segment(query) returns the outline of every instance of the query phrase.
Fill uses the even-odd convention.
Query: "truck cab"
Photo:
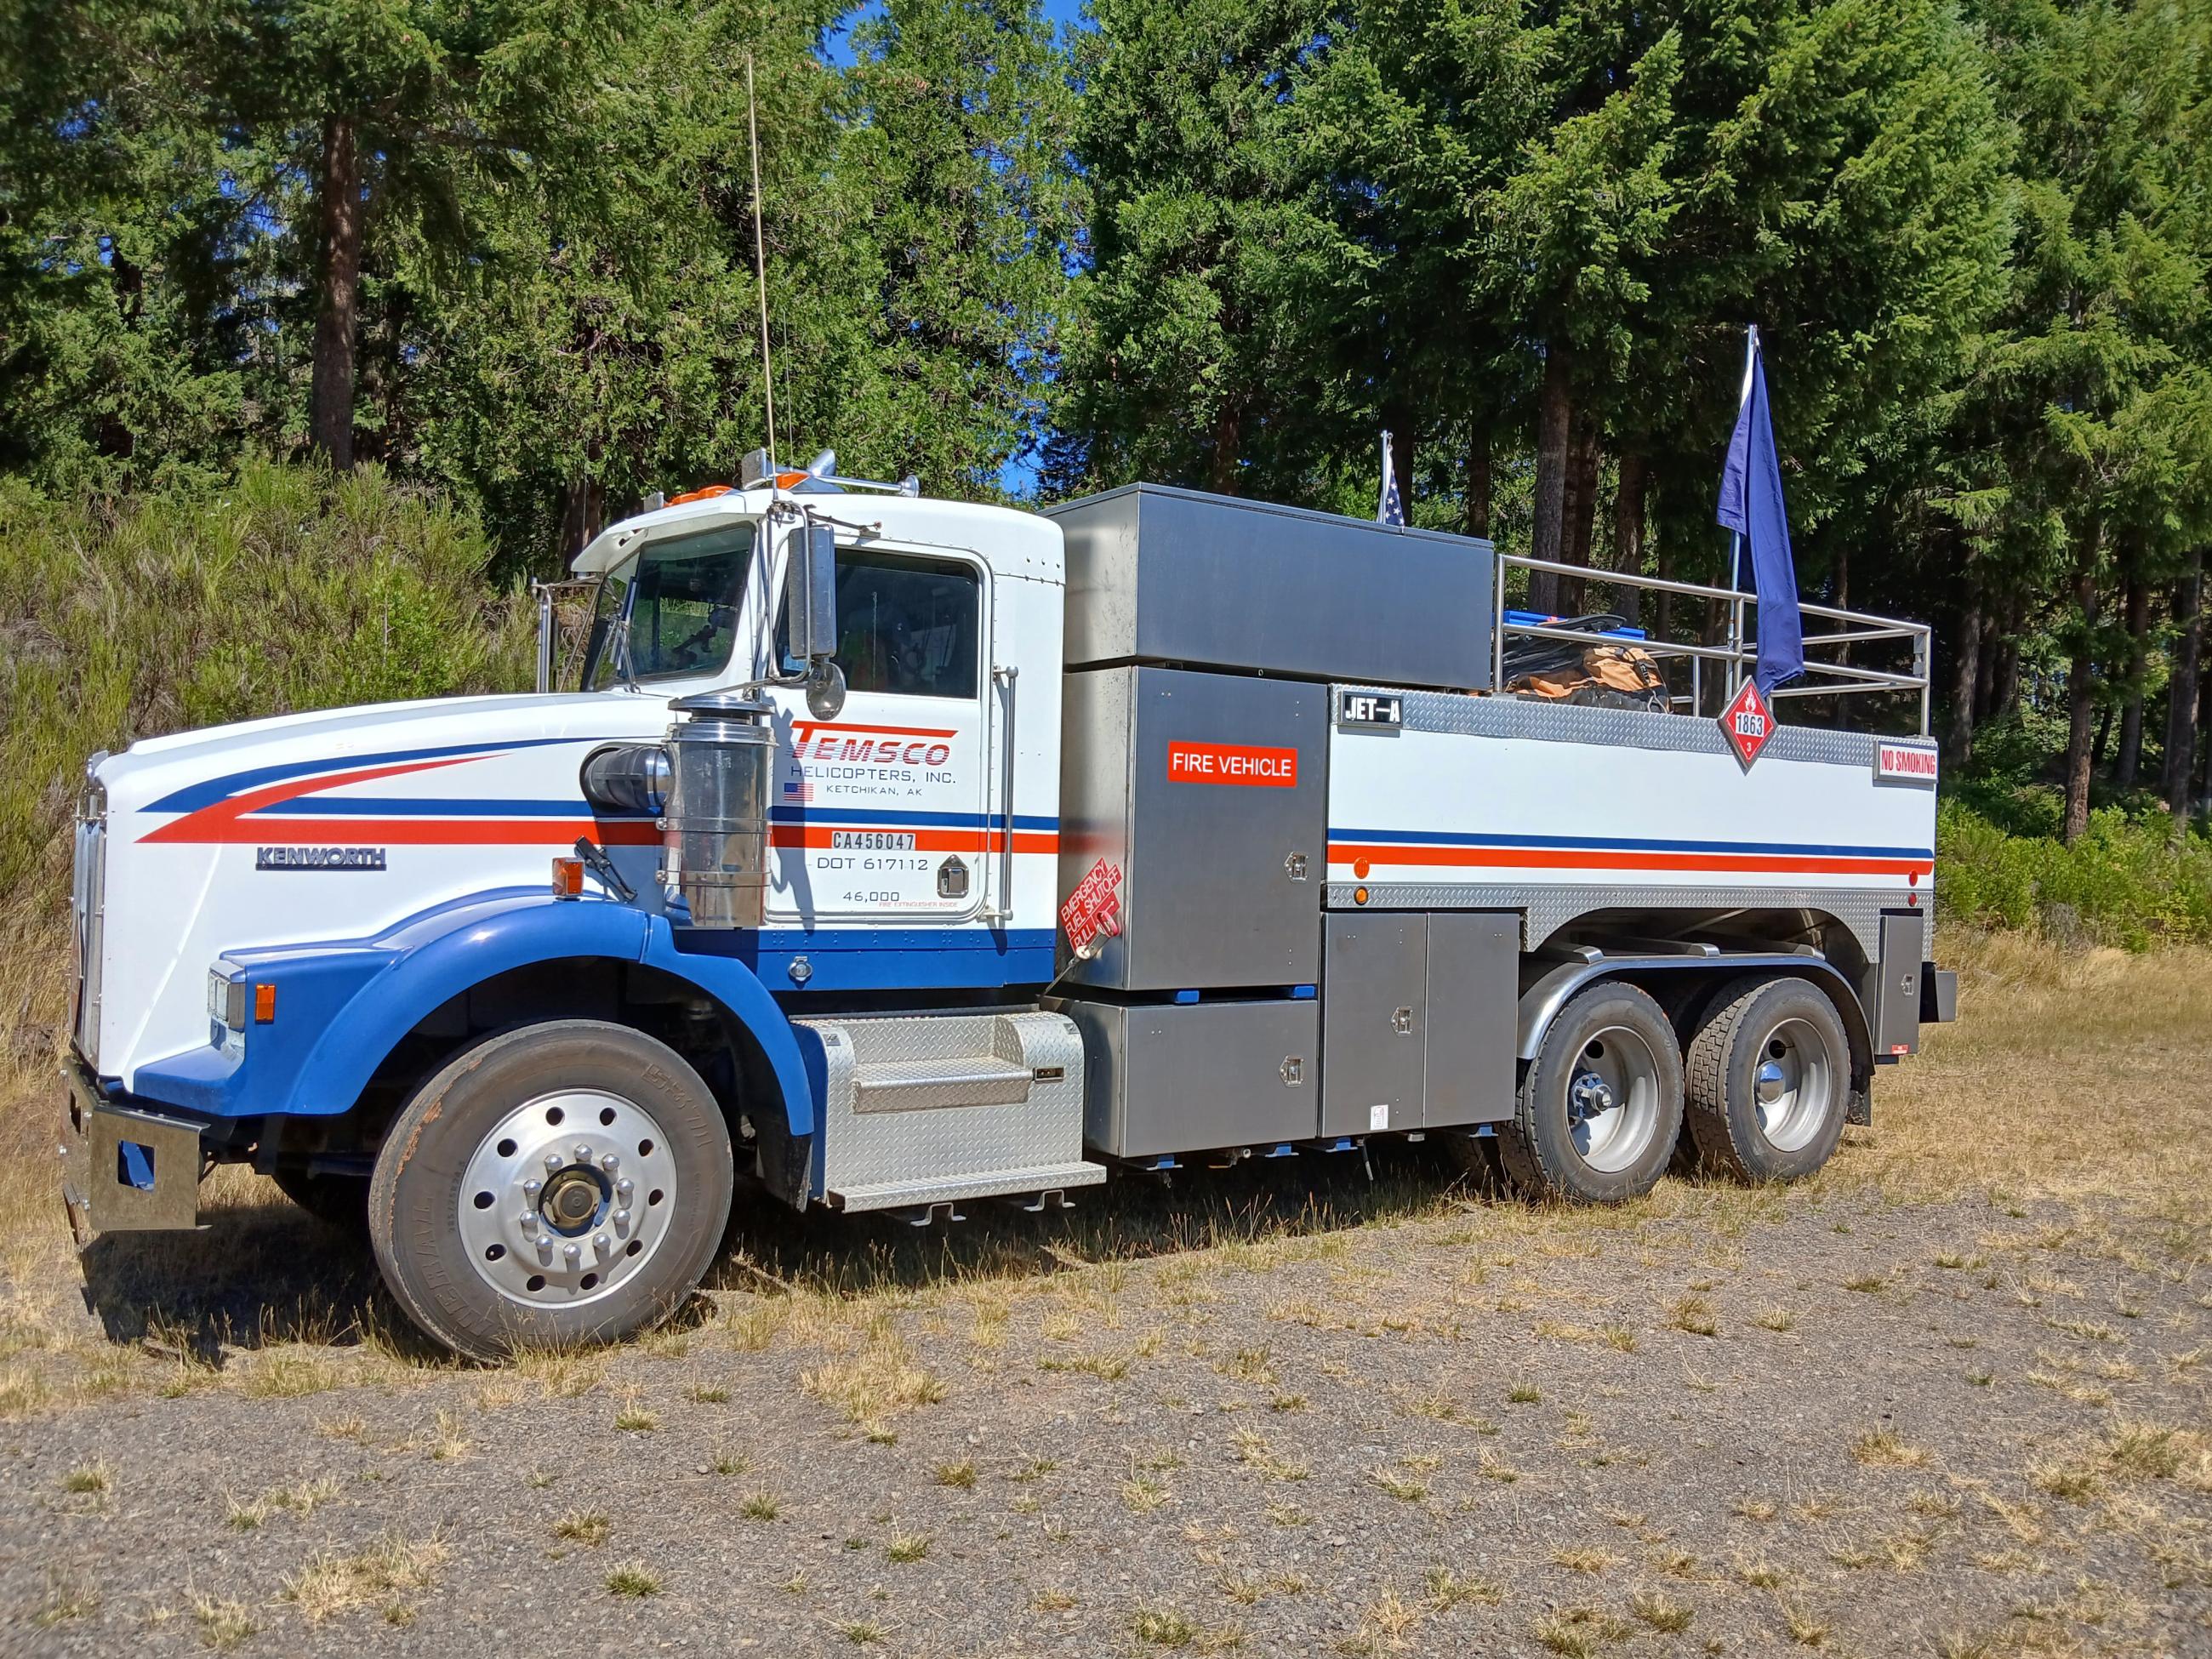
[[[592,618],[572,674],[542,670],[538,692],[301,714],[142,742],[88,763],[76,836],[76,986],[63,1186],[77,1235],[194,1225],[198,1181],[216,1161],[249,1163],[309,1209],[367,1234],[397,1301],[428,1334],[465,1354],[621,1336],[665,1315],[707,1272],[734,1202],[948,1218],[981,1200],[1050,1206],[1122,1170],[1357,1148],[1373,1134],[1439,1134],[1497,1152],[1522,1186],[1583,1202],[1648,1189],[1686,1133],[1707,1160],[1760,1179],[1809,1173],[1952,992],[1929,956],[1935,751],[1924,738],[1786,727],[1755,767],[1690,696],[1627,708],[1531,702],[1510,679],[1507,635],[1593,636],[1506,611],[1506,560],[1482,542],[1140,485],[1038,514],[940,500],[753,457],[741,476],[613,526],[575,559]],[[1925,629],[1882,623],[1915,649],[1924,734]],[[1911,678],[1844,668],[1886,696]]]

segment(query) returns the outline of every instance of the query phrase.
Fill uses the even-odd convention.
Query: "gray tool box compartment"
[[[1135,484],[1044,509],[1065,532],[1067,592],[1065,663],[1071,667],[1133,661],[1183,664],[1302,678],[1468,690],[1489,687],[1493,546],[1487,541],[1150,484]]]

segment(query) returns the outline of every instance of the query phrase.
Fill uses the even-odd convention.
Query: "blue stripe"
[[[849,993],[885,990],[972,989],[1047,983],[1054,977],[1057,933],[1051,928],[1006,931],[957,925],[941,928],[835,928],[705,932],[678,927],[674,936],[681,952],[733,957],[750,966],[770,992]],[[792,972],[800,958],[805,958],[804,978]]]
[[[1660,851],[1906,858],[1932,858],[1928,848],[1780,843],[1711,842],[1604,837],[1527,836],[1331,828],[1327,835],[1333,841],[1519,848],[1551,848],[1623,851]]]
[[[770,818],[775,823],[825,824],[887,824],[954,828],[1001,827],[1001,816],[996,813],[902,811],[884,810],[823,809],[808,805],[778,805],[771,807]],[[1015,815],[1014,826],[1017,830],[1057,830],[1060,822],[1057,817]]]
[[[552,744],[592,743],[590,738],[557,738],[473,744],[356,755],[341,755],[258,768],[189,785],[149,804],[147,811],[185,811],[216,804],[240,793],[269,784],[323,772],[337,773],[350,769],[419,760],[494,753]]]

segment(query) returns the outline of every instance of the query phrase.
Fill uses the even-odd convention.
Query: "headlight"
[[[247,987],[243,971],[226,963],[220,963],[210,969],[207,999],[209,1017],[231,1031],[242,1032],[246,1018]]]

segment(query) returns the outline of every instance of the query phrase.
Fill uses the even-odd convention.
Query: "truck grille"
[[[78,1052],[96,1072],[98,1066],[104,926],[105,870],[107,805],[105,787],[90,776],[80,798],[75,830],[72,894],[73,941],[75,952],[71,1026]],[[88,772],[103,758],[100,755],[88,763]]]

